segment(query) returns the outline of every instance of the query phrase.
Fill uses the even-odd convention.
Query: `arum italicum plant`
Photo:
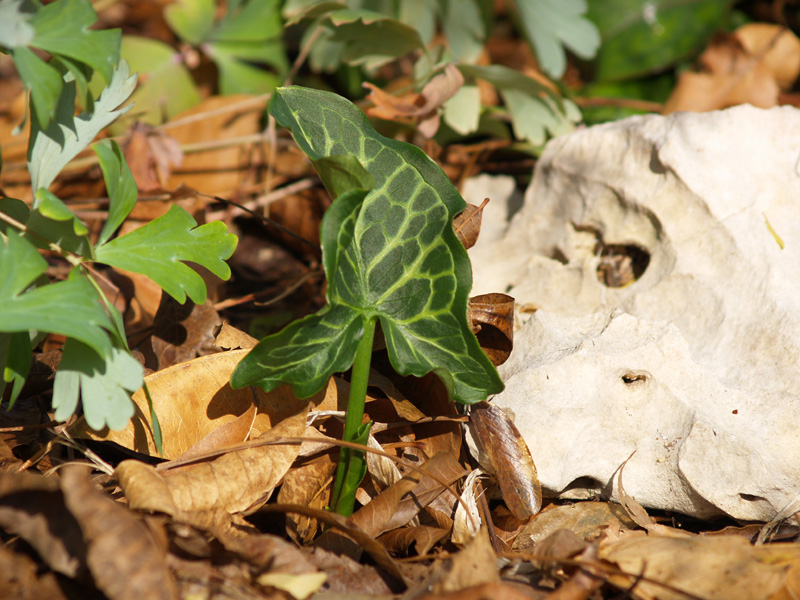
[[[465,249],[452,229],[453,218],[467,206],[442,170],[420,148],[378,135],[359,108],[336,94],[294,86],[277,89],[268,108],[279,124],[290,129],[299,147],[309,156],[334,201],[324,215],[321,226],[322,259],[328,282],[326,306],[317,313],[295,321],[279,332],[263,339],[238,365],[230,382],[235,389],[254,384],[267,391],[288,383],[297,397],[306,398],[320,391],[332,374],[353,368],[343,438],[365,445],[371,424],[362,424],[375,328],[380,322],[391,364],[400,375],[420,377],[432,371],[444,382],[451,399],[469,405],[503,389],[502,381],[468,326],[468,294],[472,283],[471,266]],[[342,448],[330,506],[345,516],[353,512],[356,491],[367,469],[364,452]]]

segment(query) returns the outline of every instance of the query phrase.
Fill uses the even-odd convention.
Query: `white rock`
[[[637,452],[624,471],[625,490],[645,505],[704,517],[723,512],[740,519],[768,520],[800,492],[800,209],[800,111],[787,107],[764,110],[746,106],[710,113],[639,117],[582,130],[550,142],[537,166],[534,179],[510,225],[491,224],[501,237],[473,248],[474,294],[507,290],[519,303],[541,309],[518,334],[510,361],[501,369],[508,389],[494,400],[511,409],[532,451],[543,486],[553,492],[578,496],[599,491],[614,497],[614,472],[633,450]],[[597,277],[600,244],[635,246],[650,255],[642,277],[624,288],[607,287]],[[644,375],[625,384],[626,374]]]

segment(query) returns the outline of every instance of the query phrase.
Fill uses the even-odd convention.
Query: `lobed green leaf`
[[[134,414],[134,405],[130,394],[140,388],[143,382],[144,369],[126,350],[114,347],[107,356],[101,357],[90,347],[74,339],[68,339],[64,346],[62,359],[55,377],[52,403],[55,410],[55,418],[60,421],[68,419],[77,409],[79,394],[82,401],[86,423],[95,431],[107,427],[113,430],[124,429]]]
[[[600,35],[595,25],[584,16],[588,9],[586,0],[511,0],[518,12],[524,32],[535,52],[542,69],[550,76],[557,79],[562,76],[566,67],[566,55],[563,46],[566,46],[581,58],[590,59],[595,55],[600,45]]]
[[[82,341],[103,357],[110,352],[111,346],[106,330],[111,330],[113,326],[102,306],[97,292],[87,280],[75,269],[66,280],[26,291],[33,281],[46,271],[47,263],[29,242],[10,232],[0,243],[0,332],[16,332],[33,330],[57,333]]]
[[[202,277],[182,261],[190,261],[200,264],[222,279],[230,278],[230,269],[224,261],[232,255],[236,245],[236,236],[228,233],[223,222],[213,222],[199,226],[189,213],[174,204],[167,213],[134,231],[110,241],[96,248],[96,261],[146,275],[180,303],[185,302],[187,294],[195,304],[202,304],[206,298],[206,287]]]
[[[28,165],[33,191],[49,187],[66,164],[88,145],[101,130],[130,108],[117,109],[131,94],[136,84],[136,76],[129,76],[129,67],[125,61],[120,61],[108,85],[94,104],[92,112],[74,116],[75,82],[66,82],[58,101],[55,120],[48,126],[44,128],[37,118],[32,118],[31,131],[31,141],[28,154]]]

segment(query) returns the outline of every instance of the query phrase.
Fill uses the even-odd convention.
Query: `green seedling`
[[[268,109],[280,124],[290,129],[301,149],[309,156],[334,201],[323,217],[321,228],[322,259],[328,282],[326,306],[317,313],[291,323],[282,330],[263,339],[238,365],[230,382],[235,389],[254,384],[267,391],[288,383],[299,398],[309,397],[322,389],[332,374],[353,368],[343,438],[348,441],[366,444],[370,423],[362,424],[376,323],[380,322],[392,366],[400,375],[420,377],[432,371],[444,382],[451,399],[463,403],[475,403],[504,388],[500,378],[471,331],[468,321],[468,295],[471,285],[471,268],[467,254],[452,228],[453,218],[467,206],[441,169],[417,147],[383,137],[373,130],[363,113],[349,101],[332,93],[296,87],[278,88]],[[355,493],[366,471],[364,452],[342,448],[331,505],[339,514],[350,515],[354,509]]]

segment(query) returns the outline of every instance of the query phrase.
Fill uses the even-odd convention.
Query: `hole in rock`
[[[588,490],[595,494],[600,494],[604,488],[604,484],[595,478],[588,476],[583,476],[575,479],[566,486],[563,491],[564,492],[571,490]]]
[[[647,381],[647,377],[645,374],[637,373],[626,373],[620,377],[624,384],[629,385],[643,384]]]
[[[548,257],[557,261],[564,265],[568,264],[569,261],[567,257],[561,249],[557,247],[553,247],[548,254]]]
[[[597,276],[599,281],[608,287],[615,288],[621,288],[631,284],[642,276],[650,261],[650,254],[640,247],[632,244],[625,245],[621,244],[613,244],[605,245],[599,239],[595,251],[600,259],[597,269]]]

